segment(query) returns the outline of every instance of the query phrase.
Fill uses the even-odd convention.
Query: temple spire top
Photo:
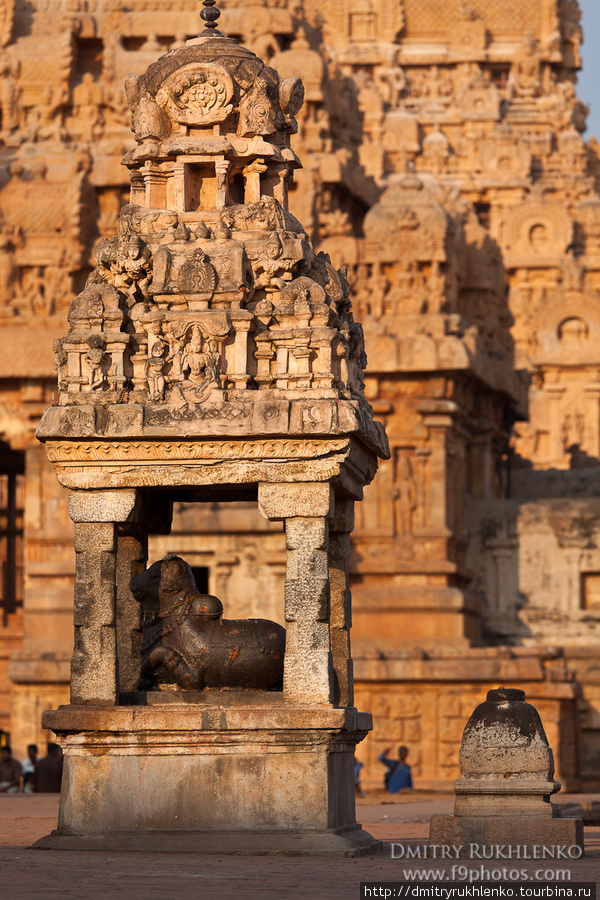
[[[220,17],[221,13],[218,7],[216,7],[216,0],[202,0],[203,8],[200,13],[200,17],[204,22],[206,31],[203,33],[206,35],[219,35],[220,33],[217,28],[217,21]]]

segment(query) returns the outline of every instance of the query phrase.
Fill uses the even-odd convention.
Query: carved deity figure
[[[541,68],[541,55],[538,42],[531,31],[527,31],[524,44],[515,54],[510,72],[509,83],[515,96],[521,98],[532,98],[540,95],[542,91]]]
[[[172,382],[178,382],[183,380],[182,365],[182,343],[177,334],[175,333],[173,324],[171,323],[165,336],[168,343],[167,362],[171,363],[171,368],[168,379]]]
[[[103,125],[102,107],[104,100],[102,85],[95,83],[92,73],[86,72],[83,76],[81,83],[74,88],[72,101],[74,114],[81,129],[83,139],[89,141],[101,136]]]
[[[401,455],[398,460],[393,490],[394,506],[394,529],[397,536],[411,535],[414,515],[417,504],[417,496],[415,480],[410,459],[405,455]]]
[[[5,57],[0,62],[0,104],[1,116],[0,123],[1,131],[5,133],[11,132],[15,130],[19,127],[19,101],[20,93],[19,84],[16,76],[18,73],[14,71],[11,67],[10,61]]]
[[[165,345],[163,341],[159,339],[154,342],[150,351],[146,365],[146,375],[148,383],[148,389],[150,400],[160,401],[164,399],[165,391],[165,383],[164,370],[166,361],[164,357]]]
[[[145,300],[151,279],[151,265],[150,252],[144,244],[143,240],[136,235],[131,235],[127,241],[125,249],[118,254],[116,264],[117,274],[115,280],[116,287],[122,290],[129,298],[128,305],[133,306],[135,302]]]
[[[47,312],[45,297],[45,285],[41,267],[33,267],[26,284],[23,289],[24,306],[35,315],[42,315]]]
[[[65,305],[66,300],[71,290],[71,284],[69,273],[62,267],[46,266],[44,269],[44,305],[46,314],[50,315]]]
[[[399,105],[400,100],[407,87],[407,81],[406,76],[403,70],[397,63],[397,49],[392,54],[388,62],[378,67],[375,73],[375,82],[380,92],[382,99],[387,106],[392,109],[396,109]]]
[[[14,298],[18,279],[18,269],[15,263],[15,240],[7,228],[0,223],[0,295],[5,303],[9,302]]]
[[[30,141],[60,140],[64,138],[64,133],[62,129],[63,112],[68,100],[68,92],[66,88],[60,85],[55,87],[47,84],[42,92],[41,102],[36,106],[28,110],[26,135]]]
[[[216,596],[199,593],[190,566],[179,556],[167,556],[130,581],[132,595],[142,604],[142,624],[141,669],[138,687],[142,690],[158,689],[159,685],[175,685],[184,690],[201,690],[205,688],[229,688],[263,690],[282,690],[285,644],[285,629],[272,621],[260,619],[224,620],[222,603]]]
[[[379,319],[383,314],[385,300],[389,287],[389,283],[381,265],[374,265],[368,285],[369,295],[369,299],[367,311],[373,316]]]
[[[369,307],[369,287],[368,283],[369,277],[368,266],[364,263],[359,263],[354,271],[351,284],[353,300],[353,305],[357,319],[363,318]]]
[[[190,340],[184,350],[181,367],[182,371],[192,385],[199,386],[204,386],[217,382],[217,354],[208,349],[208,353],[204,348],[204,341],[200,327],[194,324]]]
[[[86,355],[86,359],[88,366],[88,385],[91,390],[102,389],[106,384],[106,376],[105,369],[106,355],[99,335],[92,335],[89,340],[89,345],[90,349]]]
[[[281,290],[285,284],[285,276],[291,268],[290,260],[281,259],[283,250],[280,240],[277,235],[273,235],[269,240],[266,247],[266,256],[264,255],[258,260],[255,266],[255,284],[257,288],[263,287],[269,290]]]

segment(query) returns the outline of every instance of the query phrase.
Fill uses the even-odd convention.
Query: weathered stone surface
[[[333,493],[330,484],[295,484],[278,485],[259,484],[259,512],[270,520],[316,517],[325,518],[332,512],[334,501]],[[310,539],[307,535],[306,529],[311,527],[309,523],[290,523],[289,529],[288,548],[295,549],[302,546],[303,542]],[[321,536],[324,526],[317,521],[312,527],[320,530]],[[319,541],[319,537],[316,535],[311,539]]]
[[[353,775],[353,747],[371,725],[370,716],[348,709],[318,709],[289,705],[236,706],[214,704],[207,710],[194,706],[90,708],[65,707],[45,714],[45,725],[64,735],[66,762],[58,830],[35,845],[60,849],[111,849],[117,835],[132,850],[156,849],[158,836],[163,836],[162,851],[190,850],[214,853],[219,839],[222,853],[258,853],[346,855],[377,850],[380,845],[355,824],[354,793],[345,787]],[[310,778],[306,778],[306,758],[310,758]]]
[[[125,522],[134,510],[136,499],[136,491],[126,490],[119,491],[104,491],[100,493],[70,493],[69,498],[69,514],[74,523],[102,523]],[[83,542],[84,537],[77,537],[78,542]]]
[[[471,845],[481,848],[485,847],[490,859],[506,858],[507,852],[512,852],[516,856],[520,851],[521,857],[535,852],[533,848],[547,847],[558,848],[565,858],[577,859],[584,855],[583,819],[569,817],[552,819],[524,818],[518,814],[486,818],[469,816],[460,817],[436,815],[432,816],[430,824],[430,845],[455,847],[459,858],[469,859]],[[514,847],[515,851],[507,851],[509,847]]]
[[[259,0],[249,12],[244,0],[227,0],[222,27],[272,64],[284,80],[301,74],[306,92],[290,147],[304,160],[288,187],[290,207],[318,248],[330,254],[334,268],[347,264],[355,314],[367,324],[366,392],[389,432],[393,450],[357,515],[353,562],[355,632],[386,655],[388,638],[433,655],[416,666],[441,678],[420,685],[432,702],[433,737],[419,738],[417,774],[432,785],[454,779],[459,735],[451,746],[440,737],[437,709],[453,676],[468,697],[481,690],[486,677],[518,684],[525,673],[563,721],[552,744],[569,766],[560,777],[575,785],[579,769],[571,732],[580,731],[584,783],[598,790],[598,726],[578,731],[569,668],[577,671],[589,722],[598,704],[595,680],[583,652],[598,639],[598,511],[594,506],[599,438],[596,378],[598,254],[597,143],[581,139],[585,111],[572,86],[579,62],[580,22],[575,5],[522,2],[516,10],[493,0],[465,4],[377,0],[358,17],[343,0],[305,3],[302,17],[290,0]],[[120,206],[131,198],[121,155],[132,148],[124,78],[143,70],[198,31],[197,0],[180,0],[167,11],[135,2],[128,12],[89,5],[84,15],[64,1],[24,12],[18,2],[3,31],[0,319],[5,351],[0,362],[0,438],[28,457],[24,475],[16,475],[26,525],[21,563],[25,571],[25,630],[18,604],[0,629],[0,726],[10,730],[16,747],[45,738],[30,712],[48,700],[43,653],[71,654],[74,557],[64,494],[35,444],[32,431],[56,386],[50,342],[64,338],[64,317],[94,264],[91,252],[100,239],[108,266]],[[177,549],[208,571],[220,597],[241,615],[265,615],[283,622],[284,539],[245,507],[219,509],[178,504],[173,538],[152,538],[153,559]],[[253,410],[230,402],[231,419],[184,414],[170,428],[180,438],[243,435],[250,420],[252,432],[273,435],[351,433],[358,414],[354,401],[298,404],[292,422],[287,401],[266,402],[259,390]],[[142,422],[140,403],[118,397],[106,420],[84,405],[70,408],[69,427],[91,439],[100,434],[160,436],[165,414],[158,400]],[[222,267],[222,243],[201,222],[184,244],[209,254],[220,296],[240,290]],[[168,299],[183,267],[211,286],[209,267],[176,251],[169,271],[162,253],[155,271]],[[482,639],[525,644],[532,655],[483,663],[469,642]],[[410,665],[386,658],[368,664],[387,675],[400,696],[417,688]],[[32,670],[10,717],[9,657],[21,647]],[[164,141],[165,117],[150,115],[146,97],[136,116],[136,129],[145,142]],[[530,372],[528,416],[513,427],[514,454],[504,453],[509,425],[524,387],[513,371],[524,368]],[[148,262],[132,245],[128,270],[114,273],[131,300]],[[198,156],[230,152],[222,135],[194,137]],[[177,223],[169,212],[144,225],[144,245]],[[372,709],[389,688],[366,678],[363,696]],[[413,720],[383,717],[379,731],[395,738]],[[549,646],[565,646],[570,665],[538,661]],[[280,481],[275,471],[244,463],[247,478]],[[436,646],[451,641],[463,655],[442,663]],[[296,231],[274,262],[289,263],[300,236]],[[115,488],[105,464],[95,472],[98,487]],[[83,488],[75,458],[63,483]],[[220,470],[223,483],[240,477],[236,462]],[[381,779],[373,744],[366,776]],[[155,476],[174,485],[178,476],[165,466]],[[259,280],[270,278],[269,256],[260,262]],[[156,465],[133,453],[129,468]],[[273,368],[269,348],[255,367]],[[412,165],[422,188],[403,178]],[[109,326],[118,320],[108,290]],[[234,328],[242,330],[249,314],[242,308]],[[269,141],[248,141],[260,156]],[[235,273],[244,277],[243,256],[237,253]],[[116,340],[106,352],[119,358],[122,347]],[[176,135],[169,148],[179,154],[183,139]],[[262,173],[248,172],[250,192]],[[87,311],[103,296],[95,287]]]
[[[488,692],[486,701],[475,709],[463,732],[460,754],[461,778],[455,782],[455,816],[433,816],[430,825],[429,845],[444,843],[465,848],[469,844],[485,845],[494,844],[496,835],[510,845],[532,848],[552,839],[552,843],[583,852],[583,824],[581,820],[560,818],[560,809],[550,803],[550,796],[561,788],[554,780],[554,761],[538,712],[525,699],[524,690],[499,688]]]

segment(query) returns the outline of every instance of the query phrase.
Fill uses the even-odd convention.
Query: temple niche
[[[366,781],[380,778],[376,754],[394,740],[410,744],[415,777],[422,786],[447,785],[455,778],[462,723],[485,690],[518,680],[544,719],[563,783],[596,790],[600,740],[596,724],[600,698],[588,661],[600,620],[597,469],[600,452],[597,295],[600,288],[600,168],[596,142],[583,140],[586,110],[575,92],[582,34],[577,2],[525,0],[510,12],[500,0],[394,0],[312,2],[222,0],[224,28],[287,77],[302,76],[307,94],[290,147],[304,162],[290,185],[255,171],[217,171],[218,155],[190,161],[190,194],[176,194],[185,175],[138,169],[137,191],[172,192],[185,217],[208,198],[272,198],[287,189],[290,210],[336,269],[344,265],[366,336],[365,392],[390,436],[393,452],[366,493],[353,537],[351,577],[355,599],[355,675],[360,703],[375,714],[375,729],[361,749]],[[0,439],[19,456],[21,467],[1,469],[5,485],[14,478],[18,548],[13,567],[17,573],[0,632],[0,669],[10,687],[0,711],[0,727],[11,728],[16,747],[44,737],[27,724],[66,695],[72,638],[70,587],[74,572],[71,526],[53,475],[32,437],[36,423],[57,385],[50,340],[64,338],[63,318],[96,264],[116,280],[134,309],[144,273],[144,252],[123,233],[114,245],[119,210],[129,197],[121,156],[132,148],[124,81],[197,32],[197,0],[177,0],[169,9],[136,0],[126,9],[57,4],[53,13],[18,2],[2,36],[0,211],[2,322],[10,353],[1,362]],[[221,598],[230,615],[257,615],[283,623],[281,588],[285,575],[285,548],[280,526],[262,519],[245,499],[232,504],[175,503],[172,534],[151,536],[152,554],[180,553],[191,563],[197,581]],[[139,314],[145,343],[136,360],[135,383],[151,383],[155,396],[199,389],[214,397],[222,374],[212,365],[216,353],[239,376],[223,334],[162,329]],[[180,235],[173,253],[159,255],[163,299],[181,279],[205,299],[221,277],[217,248],[231,224],[225,215],[222,229]],[[119,372],[104,371],[106,347],[63,347],[55,362],[63,378],[77,362],[78,377],[118,393]],[[266,291],[288,276],[289,246],[274,242],[254,273]],[[228,296],[244,295],[245,263],[241,257]],[[271,378],[272,361],[263,347],[253,377]],[[160,129],[159,120],[138,118],[137,128]],[[87,288],[92,312],[99,285]],[[210,270],[201,256],[210,244]]]

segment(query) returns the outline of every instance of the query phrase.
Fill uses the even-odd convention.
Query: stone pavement
[[[406,870],[421,870],[421,879],[426,879],[431,871],[444,870],[451,881],[452,860],[391,859],[389,843],[382,856],[359,859],[332,859],[261,857],[202,857],[186,854],[163,855],[121,852],[85,852],[31,851],[28,846],[55,826],[58,807],[58,795],[0,797],[0,897],[4,900],[71,898],[78,900],[125,898],[129,900],[162,900],[172,894],[179,900],[214,898],[221,900],[265,900],[288,898],[295,900],[358,900],[360,881],[401,881],[407,878]],[[435,813],[451,813],[453,805],[452,795],[417,792],[392,798],[378,791],[358,801],[358,819],[371,834],[387,842],[396,842],[414,849],[422,847],[427,838],[429,817]],[[533,881],[538,870],[568,870],[573,881],[600,882],[600,826],[587,826],[586,831],[586,858],[575,861],[553,860],[462,860],[457,863],[467,869],[463,878],[479,874],[482,866],[491,871],[520,869]],[[560,799],[565,804],[579,801],[575,795]]]

